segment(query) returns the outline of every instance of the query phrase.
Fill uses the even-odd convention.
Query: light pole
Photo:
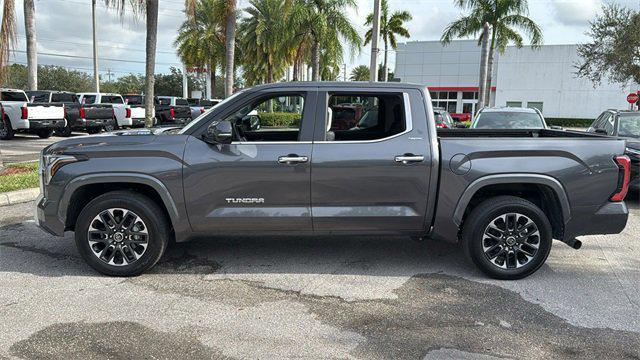
[[[374,13],[372,34],[371,41],[371,50],[370,73],[370,82],[376,82],[377,80],[378,54],[379,53],[378,42],[380,34],[380,22],[381,0],[374,0]]]
[[[100,92],[99,76],[98,69],[98,54],[97,50],[96,31],[96,0],[92,0],[92,9],[93,43],[93,59],[94,73],[95,91]]]

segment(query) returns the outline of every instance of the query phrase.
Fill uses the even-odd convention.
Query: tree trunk
[[[320,69],[320,53],[319,46],[320,46],[318,41],[314,39],[314,41],[312,45],[312,81],[319,81],[320,75],[319,77]]]
[[[211,90],[211,94],[209,94],[209,95],[211,99],[215,99],[216,87],[216,73],[217,69],[216,68],[217,66],[214,61],[210,66],[211,80],[211,85],[212,83]]]
[[[37,72],[38,68],[37,63],[37,46],[36,37],[35,14],[35,7],[34,0],[24,0],[24,14],[25,22],[26,42],[28,77],[28,86],[29,90],[38,90],[37,79]]]
[[[234,79],[234,68],[235,46],[236,20],[236,0],[228,0],[229,10],[226,20],[225,29],[225,50],[226,54],[225,83],[225,97],[229,96],[233,93]]]
[[[479,85],[478,102],[476,108],[476,112],[484,107],[486,103],[485,102],[486,86],[487,78],[488,52],[489,41],[490,31],[490,25],[486,22],[483,27],[483,31],[481,47],[481,53],[479,77]]]
[[[298,81],[299,73],[298,75],[299,69],[299,64],[297,58],[296,59],[294,62],[293,67],[292,81]]]
[[[486,106],[491,106],[490,99],[491,97],[493,65],[495,51],[496,35],[496,27],[494,24],[492,31],[491,45],[490,45],[488,58],[487,63],[487,70],[485,94],[485,102]]]
[[[386,38],[384,40],[384,62],[383,69],[384,73],[383,76],[383,80],[384,82],[388,82],[388,62],[387,64],[388,58],[388,42]]]
[[[267,77],[266,82],[269,83],[273,83],[273,68],[272,64],[268,63],[267,66]]]
[[[146,55],[145,80],[145,127],[152,127],[154,124],[153,114],[154,112],[154,79],[155,63],[157,39],[158,10],[159,6],[159,0],[146,0]]]

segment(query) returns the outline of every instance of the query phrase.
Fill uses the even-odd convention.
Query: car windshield
[[[515,112],[510,111],[500,112],[481,112],[472,128],[485,129],[536,129],[545,128],[541,118],[537,113]]]
[[[619,136],[627,137],[640,138],[640,114],[624,115],[620,116],[619,121],[619,128],[618,132]]]
[[[188,123],[188,125],[183,128],[183,129],[178,133],[183,134],[190,129],[196,127],[198,123],[200,123],[211,111],[212,110],[234,99],[245,92],[246,91],[238,91],[229,97],[221,101],[192,121]]]

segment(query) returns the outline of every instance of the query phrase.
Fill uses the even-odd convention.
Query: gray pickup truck
[[[107,275],[124,276],[139,274],[156,264],[170,241],[182,242],[192,238],[216,235],[312,234],[317,235],[396,235],[459,242],[472,261],[490,277],[513,280],[534,273],[546,260],[554,238],[579,249],[578,235],[621,233],[627,222],[628,210],[624,201],[629,175],[629,158],[623,155],[626,141],[593,134],[542,129],[516,130],[436,130],[429,92],[422,86],[398,83],[297,83],[259,86],[236,93],[182,129],[134,130],[61,141],[43,149],[41,163],[41,195],[37,202],[37,223],[47,232],[60,236],[67,230],[74,231],[79,254],[95,269]],[[333,109],[356,103],[361,110],[350,129],[333,125]]]

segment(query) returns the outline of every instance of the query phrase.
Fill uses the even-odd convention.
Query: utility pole
[[[96,24],[97,26],[96,17],[96,0],[92,0],[92,15],[93,47],[93,57],[94,75],[95,91],[100,92],[99,76],[98,67],[98,56],[96,36]]]
[[[378,54],[379,50],[378,46],[378,42],[380,34],[380,20],[381,4],[381,0],[374,0],[374,13],[372,34],[371,41],[371,50],[370,73],[370,82],[377,82]]]
[[[344,81],[345,81],[349,80],[347,78],[346,63],[344,64],[343,65],[343,69]]]
[[[188,98],[188,82],[187,69],[186,65],[183,65],[183,96],[184,98]]]
[[[486,106],[485,101],[486,93],[491,89],[487,89],[488,65],[489,49],[488,51],[489,43],[490,32],[491,30],[488,22],[484,24],[481,46],[481,57],[480,62],[479,81],[479,85],[478,102],[476,108],[476,112]],[[472,114],[473,117],[476,114]]]
[[[114,73],[113,74],[109,68],[106,73],[106,74],[108,78],[108,82],[111,82],[111,76],[115,74]]]

